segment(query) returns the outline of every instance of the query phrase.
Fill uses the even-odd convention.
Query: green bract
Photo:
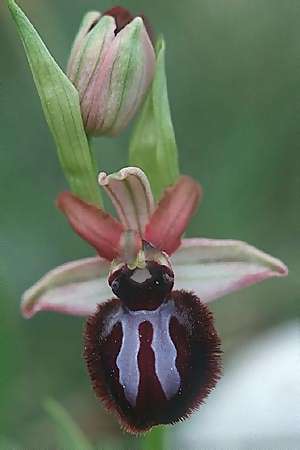
[[[168,98],[166,77],[165,72],[165,44],[163,38],[160,38],[157,43],[157,59],[155,77],[150,91],[147,97],[130,144],[130,164],[134,166],[139,166],[144,170],[149,178],[152,189],[156,198],[161,194],[162,190],[176,181],[179,175],[177,148],[174,131],[172,123]]]
[[[88,202],[95,203],[100,203],[100,195],[96,179],[96,171],[87,138],[84,129],[81,116],[78,93],[72,84],[54,60],[35,29],[22,11],[13,0],[6,0],[21,37],[42,105],[46,120],[56,143],[58,155],[61,165],[72,191]]]

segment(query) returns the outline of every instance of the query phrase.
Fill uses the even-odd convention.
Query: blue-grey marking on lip
[[[131,327],[129,318],[127,313],[121,319],[123,337],[122,340],[122,345],[118,356],[116,360],[116,364],[119,369],[119,383],[123,386],[125,397],[132,406],[135,406],[138,393],[139,382],[140,376],[137,359],[140,341],[139,342],[138,326]]]
[[[137,401],[140,378],[140,373],[138,365],[138,354],[140,349],[139,326],[145,321],[151,323],[153,330],[152,347],[155,358],[155,371],[164,393],[168,400],[177,393],[180,386],[181,381],[179,373],[176,367],[176,362],[177,352],[170,336],[169,327],[170,319],[172,315],[176,315],[172,307],[174,302],[169,302],[152,311],[131,311],[124,309],[122,313],[118,318],[122,326],[122,344],[116,363],[119,370],[119,382],[123,386],[125,396],[129,403],[134,407]]]
[[[179,373],[176,366],[177,351],[171,338],[169,330],[171,315],[168,306],[170,305],[163,305],[165,306],[158,315],[156,321],[156,326],[153,326],[154,332],[152,343],[152,347],[155,355],[155,370],[163,390],[168,400],[176,394],[180,388],[181,380]]]

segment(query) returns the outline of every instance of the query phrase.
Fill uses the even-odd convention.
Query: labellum
[[[114,264],[108,281],[117,298],[98,306],[96,313],[90,316],[86,325],[84,355],[95,392],[108,409],[116,413],[123,427],[128,431],[135,433],[145,432],[155,425],[174,423],[188,416],[205,398],[215,385],[220,376],[220,341],[213,323],[213,316],[197,296],[190,292],[173,290],[174,275],[166,255],[153,248],[149,243],[144,242],[145,266],[132,268],[127,264]]]

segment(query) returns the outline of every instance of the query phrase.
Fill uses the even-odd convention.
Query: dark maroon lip
[[[103,15],[107,15],[114,18],[116,23],[115,36],[127,25],[136,17],[140,17],[142,18],[149,37],[154,46],[154,34],[151,26],[147,18],[142,14],[134,15],[127,9],[120,6],[116,6],[104,12]]]
[[[85,333],[84,355],[93,387],[98,398],[102,400],[107,409],[115,413],[124,429],[134,434],[144,433],[154,425],[175,423],[187,417],[202,404],[221,376],[221,358],[220,340],[215,329],[213,317],[206,306],[194,294],[184,291],[172,291],[161,305],[154,311],[129,311],[120,299],[114,299],[99,305],[96,313],[89,317]]]

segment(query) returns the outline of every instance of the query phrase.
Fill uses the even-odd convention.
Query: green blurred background
[[[299,236],[300,211],[299,207],[300,177],[299,173],[300,127],[300,10],[298,0],[187,0],[183,2],[164,1],[128,0],[119,3],[137,13],[144,12],[156,30],[163,33],[167,42],[167,69],[170,101],[179,149],[182,172],[192,175],[202,183],[205,195],[202,206],[189,229],[189,234],[217,238],[232,238],[244,240],[280,258],[289,266],[290,274],[286,279],[271,280],[220,300],[212,306],[223,342],[225,366],[232,356],[256,336],[278,324],[283,324],[299,314],[300,241]],[[65,220],[54,207],[54,198],[66,185],[58,163],[53,142],[44,120],[40,104],[17,32],[2,2],[0,8],[0,312],[0,351],[1,359],[0,382],[0,435],[20,444],[22,448],[56,448],[55,428],[43,407],[46,397],[55,398],[64,406],[93,442],[114,442],[114,448],[133,448],[138,441],[121,433],[114,419],[104,412],[92,393],[81,355],[84,320],[50,313],[43,313],[28,321],[20,317],[19,305],[22,292],[48,270],[66,261],[94,253],[71,232]],[[57,60],[64,68],[73,38],[83,14],[88,9],[105,10],[113,5],[108,1],[24,0],[20,3]],[[98,140],[95,147],[100,168],[107,171],[120,169],[126,162],[130,130],[120,138]]]

